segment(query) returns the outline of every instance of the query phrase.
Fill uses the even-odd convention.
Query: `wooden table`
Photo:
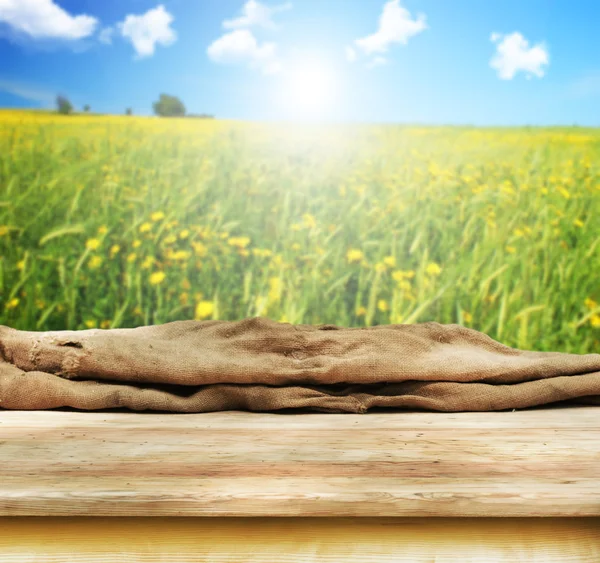
[[[70,562],[69,554],[76,553],[78,562],[318,562],[544,562],[600,562],[600,411],[599,407],[567,406],[484,413],[371,412],[366,414],[266,414],[235,411],[199,414],[161,414],[124,412],[28,411],[0,411],[0,563]]]

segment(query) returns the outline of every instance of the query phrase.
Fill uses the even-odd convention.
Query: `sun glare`
[[[326,119],[335,106],[338,89],[338,85],[333,71],[323,64],[313,62],[304,64],[288,70],[283,77],[281,96],[281,105],[286,117],[295,120],[315,120]]]

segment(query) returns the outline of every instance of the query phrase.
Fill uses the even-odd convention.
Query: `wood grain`
[[[82,563],[321,563],[572,563],[597,563],[600,559],[600,518],[296,518],[85,518],[15,517],[0,519],[0,562],[5,563],[63,563],[67,561]]]
[[[533,409],[511,412],[459,413],[394,412],[357,414],[267,414],[236,411],[198,414],[173,414],[48,411],[0,411],[0,516],[242,516],[397,517],[414,516],[463,517],[600,516],[600,408],[580,407]]]

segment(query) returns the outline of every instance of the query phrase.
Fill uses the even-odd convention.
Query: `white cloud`
[[[117,25],[122,36],[131,42],[139,58],[146,57],[153,55],[157,44],[159,45],[168,46],[172,44],[176,41],[177,37],[176,33],[170,26],[174,19],[172,15],[166,11],[163,5],[160,5],[156,8],[152,9],[141,15],[127,15],[124,21]]]
[[[270,7],[254,0],[248,0],[242,9],[242,15],[235,19],[223,21],[223,27],[226,29],[234,29],[245,28],[255,26],[270,29],[274,29],[277,27],[271,18],[275,13],[291,9],[292,4],[288,3],[278,6]]]
[[[98,38],[100,42],[108,45],[112,44],[112,37],[114,33],[114,28],[110,27],[105,27],[107,28],[102,29],[100,33]]]
[[[292,4],[288,3],[270,7],[255,0],[247,0],[242,9],[242,15],[238,18],[222,21],[223,28],[233,30],[216,39],[207,49],[207,55],[213,62],[223,64],[244,64],[251,68],[260,70],[264,74],[276,74],[282,70],[282,64],[277,54],[277,43],[269,42],[260,43],[248,27],[260,27],[268,29],[278,28],[272,18],[275,13],[291,9]]]
[[[264,43],[260,46],[254,36],[249,30],[243,29],[238,29],[224,35],[215,41],[208,47],[207,52],[209,58],[215,62],[225,64],[246,64],[252,68],[257,68],[266,74],[273,74],[281,71],[281,65],[277,59],[276,50],[276,45],[273,43]]]
[[[384,5],[382,13],[379,20],[379,28],[375,33],[353,41],[365,54],[370,55],[376,53],[386,53],[391,45],[395,43],[406,44],[411,37],[427,29],[425,21],[425,15],[419,14],[416,19],[412,19],[409,11],[400,5],[400,0],[390,0]]]
[[[529,43],[519,31],[514,33],[505,35],[494,33],[490,36],[490,40],[497,44],[496,53],[490,62],[490,66],[497,71],[499,78],[506,80],[512,79],[518,71],[526,72],[529,78],[534,75],[540,78],[544,76],[544,71],[542,67],[549,65],[549,56],[547,48],[542,43],[529,47]]]
[[[346,54],[346,58],[348,62],[355,62],[357,57],[356,52],[352,47],[348,46],[347,46],[345,50]]]
[[[8,24],[13,30],[23,33],[35,39],[49,39],[78,40],[92,35],[98,23],[97,18],[87,15],[71,15],[52,0],[0,0],[0,22]]]
[[[388,61],[385,57],[380,56],[376,56],[367,66],[369,68],[373,68],[378,66],[382,66],[386,65]]]

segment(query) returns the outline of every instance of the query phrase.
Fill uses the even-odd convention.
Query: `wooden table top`
[[[345,517],[405,516],[474,517],[600,516],[600,408],[593,406],[573,406],[484,413],[376,412],[361,414],[267,414],[236,411],[196,414],[163,414],[120,412],[34,411],[0,411],[0,516],[300,516]]]

